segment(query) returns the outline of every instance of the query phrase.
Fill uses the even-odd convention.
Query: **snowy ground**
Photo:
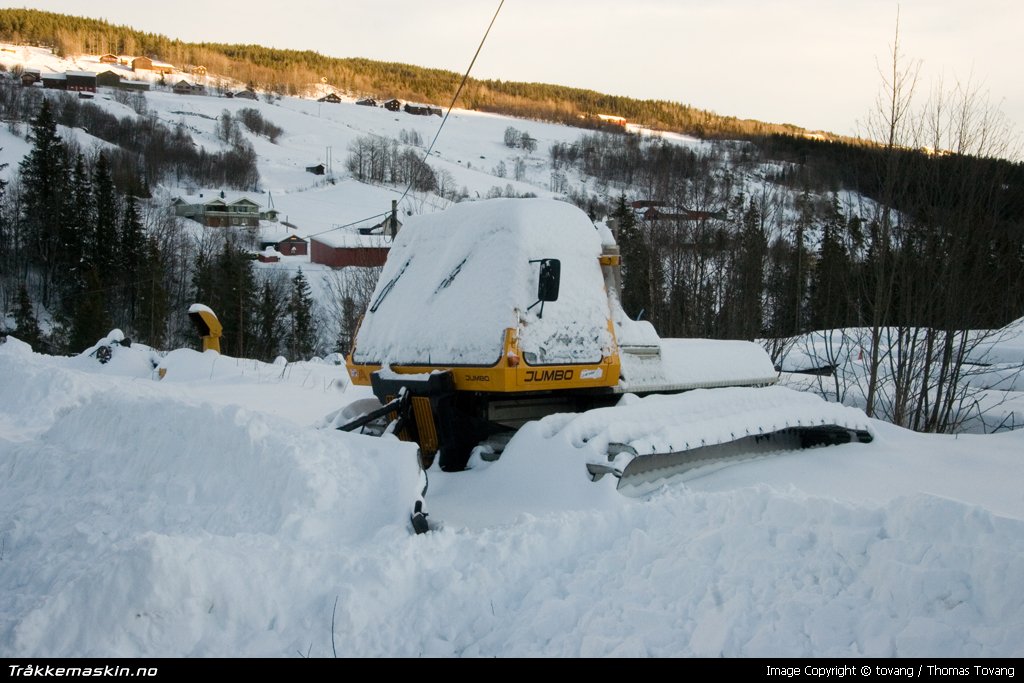
[[[137,344],[102,366],[92,357],[60,358],[36,355],[12,337],[0,353],[0,656],[333,656],[421,656],[1021,656],[1024,611],[1024,433],[952,437],[916,435],[875,421],[876,441],[783,455],[707,472],[696,471],[645,498],[629,498],[584,477],[572,442],[535,423],[518,433],[499,461],[461,474],[430,473],[429,509],[439,529],[420,537],[410,534],[407,517],[418,476],[411,447],[400,442],[314,429],[317,420],[363,393],[345,384],[343,368],[325,364],[269,365],[183,350],[162,357]]]

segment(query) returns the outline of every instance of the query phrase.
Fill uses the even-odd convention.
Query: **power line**
[[[452,110],[468,79],[472,69],[492,28],[503,5],[504,0],[500,0],[498,7],[495,12],[460,83],[458,88],[449,105],[448,109],[433,139],[425,153],[422,162],[425,164],[450,115]],[[413,176],[408,186],[399,201],[403,201],[411,189],[415,181],[418,168],[413,170]]]
[[[420,162],[424,164],[431,153],[469,77],[474,65],[504,4],[504,0],[500,0],[499,4],[453,97],[435,135]],[[330,228],[307,236],[309,238],[353,226],[374,219],[390,215],[390,211],[381,213],[346,224]],[[419,167],[413,169],[413,173],[408,185],[397,203],[403,202],[411,190],[418,176]]]

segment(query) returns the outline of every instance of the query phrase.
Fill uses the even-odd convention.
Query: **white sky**
[[[1010,120],[1018,133],[1024,130],[1024,92],[1018,74],[1024,52],[1018,35],[1024,23],[1024,4],[1016,0],[902,0],[776,0],[723,0],[716,2],[689,0],[558,0],[507,0],[475,67],[475,77],[554,83],[640,98],[668,99],[730,115],[855,135],[860,131],[879,89],[878,63],[886,63],[893,39],[898,5],[901,13],[901,40],[906,56],[922,61],[920,94],[941,77],[946,85],[970,79]],[[176,0],[171,11],[154,11],[153,4],[105,0],[36,0],[35,9],[90,16],[187,41],[245,42],[280,48],[310,49],[332,56],[359,56],[464,72],[499,1],[463,0],[301,0],[295,2]],[[25,6],[1,1],[0,6]]]

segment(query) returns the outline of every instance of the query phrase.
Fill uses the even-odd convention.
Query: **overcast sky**
[[[850,134],[866,133],[863,125],[881,83],[877,67],[888,62],[900,7],[901,43],[906,56],[921,61],[921,94],[940,77],[948,88],[957,80],[973,82],[1009,118],[1018,134],[1024,130],[1024,87],[1022,83],[1024,2],[1009,0],[701,0],[506,0],[473,71],[474,77],[544,82],[592,89],[611,94],[678,101],[722,114]],[[464,72],[499,0],[296,0],[292,2],[183,0],[160,4],[104,0],[36,0],[31,8],[97,18],[188,41],[245,42],[280,48],[311,49],[330,56],[356,56]],[[26,4],[0,1],[0,7],[18,7]]]

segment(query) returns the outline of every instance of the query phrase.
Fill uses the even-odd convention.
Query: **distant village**
[[[169,86],[175,94],[200,96],[209,94],[207,87],[201,82],[207,75],[207,68],[201,65],[178,68],[174,65],[143,56],[104,54],[99,57],[97,62],[119,68],[122,72],[128,67],[133,74],[138,74],[138,78],[128,78],[111,68],[95,72],[76,70],[71,70],[60,73],[45,73],[35,68],[26,68],[21,71],[20,77],[22,86],[77,92],[86,98],[95,93],[98,87],[109,87],[129,90],[148,91],[153,85],[152,79],[145,76],[154,74],[159,75],[161,85],[167,85],[166,76],[177,73],[190,75],[193,80],[181,79]],[[442,108],[432,105],[403,102],[397,99],[389,99],[380,104],[373,98],[366,98],[356,101],[358,105],[375,107],[380,106],[389,111],[423,116],[442,115]],[[223,97],[255,100],[259,97],[253,88],[246,88],[238,91],[227,90],[216,94]],[[322,96],[317,101],[323,103],[342,103],[342,98],[334,92]]]
[[[171,204],[177,216],[190,219],[208,228],[240,228],[259,229],[261,250],[253,257],[263,263],[275,263],[286,257],[308,258],[310,262],[336,268],[351,266],[371,267],[383,265],[395,232],[401,227],[401,222],[385,220],[376,225],[344,231],[331,231],[308,239],[299,234],[297,226],[279,222],[278,212],[272,207],[264,207],[252,193],[210,191],[191,196],[176,197]],[[95,71],[71,70],[60,73],[48,73],[36,68],[23,68],[19,75],[22,86],[76,92],[84,99],[91,98],[100,86],[135,91],[149,91],[156,85],[168,88],[175,94],[197,96],[214,95],[229,98],[257,100],[258,96],[254,89],[228,90],[210,90],[203,82],[208,70],[202,65],[179,68],[172,64],[141,56],[105,54],[98,57],[98,64],[111,67]],[[433,105],[407,102],[394,98],[380,102],[372,98],[362,98],[354,104],[418,116],[443,116],[442,108]],[[344,100],[333,91],[316,99],[321,103],[339,104]],[[327,170],[322,163],[304,168],[309,173],[323,175]],[[181,78],[172,83],[171,74],[187,74],[191,79]]]

